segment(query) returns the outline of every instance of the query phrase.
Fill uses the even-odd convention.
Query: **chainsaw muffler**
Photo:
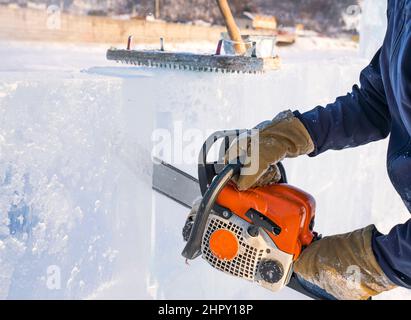
[[[280,183],[243,191],[238,190],[230,180],[240,173],[241,163],[224,165],[220,162],[207,163],[207,155],[211,147],[217,140],[224,139],[220,153],[220,160],[233,139],[245,131],[218,131],[206,140],[200,153],[198,169],[199,182],[203,197],[195,214],[190,214],[183,229],[183,236],[187,243],[181,255],[188,259],[194,259],[200,255],[213,267],[228,274],[254,282],[272,291],[277,291],[287,285],[293,273],[292,266],[304,247],[310,244],[317,234],[313,233],[315,204],[314,200],[310,195],[299,189],[287,184],[285,171],[281,163],[279,166],[282,176]]]

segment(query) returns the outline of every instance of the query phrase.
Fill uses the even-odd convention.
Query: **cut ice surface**
[[[97,50],[92,63],[86,59],[91,56],[80,49],[69,52],[62,47],[3,43],[0,48],[1,55],[8,64],[0,65],[0,115],[0,294],[0,298],[85,298],[106,284],[115,282],[119,265],[128,265],[129,274],[147,274],[147,265],[141,257],[148,255],[147,242],[150,223],[151,202],[144,201],[151,198],[151,182],[150,137],[153,122],[151,110],[145,109],[144,90],[136,96],[135,87],[141,87],[145,76],[125,79],[96,77],[78,72],[82,67],[93,65],[100,58],[104,64],[104,50]],[[135,290],[129,297],[142,298],[147,297],[144,278],[136,276],[126,283]],[[49,288],[49,266],[58,266],[60,289]],[[51,63],[52,71],[37,72]],[[45,48],[51,52],[46,59],[41,53]],[[16,52],[15,61],[9,61],[13,48]],[[93,47],[86,51],[93,53]],[[85,59],[76,60],[81,55]]]
[[[104,61],[104,47],[65,47],[61,45],[0,43],[0,168],[0,298],[152,298],[299,299],[304,297],[287,288],[274,294],[253,284],[226,275],[212,268],[201,258],[186,264],[181,256],[183,245],[181,231],[188,210],[151,190],[151,136],[154,129],[168,129],[172,134],[200,132],[203,138],[216,129],[249,128],[287,108],[305,110],[316,105],[333,101],[337,95],[345,94],[358,79],[358,73],[365,64],[351,44],[319,38],[314,40],[302,39],[293,47],[280,49],[283,63],[281,71],[260,75],[225,75],[210,73],[178,72],[122,66]],[[348,231],[374,222],[384,233],[392,226],[407,219],[408,214],[386,176],[385,163],[386,140],[353,150],[328,153],[312,159],[305,157],[284,161],[290,183],[310,192],[317,200],[316,230],[325,235]],[[196,152],[204,139],[190,140],[173,139],[192,144],[194,155],[190,164],[190,154],[172,154],[171,163],[195,175]],[[389,295],[403,298],[410,297],[407,290],[397,290]],[[59,290],[49,284],[60,280]],[[310,41],[315,41],[316,48],[308,46]]]

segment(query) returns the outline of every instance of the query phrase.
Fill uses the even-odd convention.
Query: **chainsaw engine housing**
[[[203,196],[197,214],[189,216],[183,230],[183,236],[188,242],[182,254],[190,260],[200,255],[213,267],[227,274],[255,282],[272,291],[277,291],[287,285],[293,272],[293,263],[299,256],[303,248],[311,243],[316,235],[313,231],[315,211],[315,203],[313,197],[297,188],[287,184],[283,167],[279,164],[283,176],[282,183],[265,186],[240,192],[230,180],[238,172],[238,167],[228,165],[218,174],[215,166],[211,167],[204,161],[204,165],[199,167],[199,181],[202,186]]]
[[[292,266],[304,246],[309,245],[315,236],[312,231],[315,205],[313,198],[297,188],[285,184],[281,184],[256,189],[249,191],[237,191],[233,185],[226,186],[221,192],[217,200],[220,207],[218,211],[212,210],[208,218],[201,244],[201,255],[213,267],[228,274],[254,282],[272,291],[278,291],[287,284],[292,273]],[[223,232],[228,234],[224,237],[215,235]],[[188,226],[192,222],[194,217],[190,217],[187,222]]]

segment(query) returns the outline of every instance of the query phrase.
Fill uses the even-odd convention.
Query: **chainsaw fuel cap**
[[[237,255],[239,250],[239,245],[238,240],[235,234],[228,230],[224,229],[218,229],[211,234],[209,241],[209,246],[212,253],[216,257],[221,260],[230,260],[234,259]]]

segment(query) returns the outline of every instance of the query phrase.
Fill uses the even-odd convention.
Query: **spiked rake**
[[[215,54],[203,54],[165,51],[163,38],[160,38],[160,50],[132,50],[132,36],[128,37],[127,49],[122,49],[110,48],[107,52],[107,59],[139,66],[162,68],[169,68],[175,70],[185,70],[205,72],[238,73],[261,73],[270,70],[275,70],[279,68],[280,60],[278,56],[273,56],[263,57],[257,55],[257,46],[259,45],[256,41],[245,43],[236,25],[230,9],[227,0],[216,0],[225,22],[230,39],[229,43],[234,51],[232,55],[221,55],[221,48],[224,40],[219,40]]]
[[[170,52],[159,50],[131,50],[110,48],[107,52],[107,59],[138,66],[166,68],[178,70],[187,70],[205,72],[240,73],[258,73],[270,70],[278,69],[279,65],[279,57],[265,58],[241,56],[232,56],[188,53],[174,52]]]

